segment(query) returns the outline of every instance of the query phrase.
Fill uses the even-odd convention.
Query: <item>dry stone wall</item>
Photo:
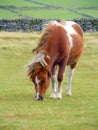
[[[47,22],[51,20],[39,19],[35,19],[31,18],[33,19],[28,18],[24,18],[22,19],[11,19],[13,20],[5,19],[0,19],[0,31],[5,31],[14,32],[12,31],[17,32],[15,31],[25,32],[40,31],[42,30],[42,25]],[[93,32],[94,32],[98,31],[98,18],[94,19],[75,19],[71,20],[74,21],[79,24],[81,24],[79,25],[83,28],[84,32],[90,32],[88,31]],[[61,20],[56,20],[59,21]]]

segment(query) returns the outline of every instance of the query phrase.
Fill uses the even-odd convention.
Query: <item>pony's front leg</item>
[[[63,61],[62,63],[59,67],[58,78],[58,83],[57,94],[57,98],[60,99],[62,98],[62,85],[63,77],[66,65],[65,61],[64,63]]]
[[[58,81],[58,87],[56,87],[56,75],[53,75],[52,78],[52,92],[50,96],[52,98],[56,98],[61,99],[62,97],[62,85],[61,87],[62,82]]]
[[[50,96],[52,98],[56,98],[56,94],[57,90],[56,89],[56,77],[57,79],[55,72],[56,72],[56,68],[55,65],[52,69],[52,75],[51,79],[52,85],[52,92]]]
[[[52,82],[52,92],[50,96],[52,98],[56,98],[56,91],[57,93],[56,86],[56,75],[53,75],[51,80]]]
[[[62,82],[58,82],[57,94],[57,98],[60,99],[62,99]]]

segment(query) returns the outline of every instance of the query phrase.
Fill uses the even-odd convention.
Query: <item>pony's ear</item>
[[[29,74],[28,72],[28,76],[32,81],[36,78],[35,77],[40,71],[42,67],[41,65],[35,65],[34,67],[33,65],[33,68],[30,72]]]
[[[42,68],[46,68],[44,69],[48,72],[48,76],[51,77],[52,73],[51,75],[51,70],[49,66],[50,58],[50,56],[44,52],[43,53],[45,54],[42,61],[43,62],[42,66],[44,67]]]
[[[38,51],[35,47],[32,51],[32,53],[37,53],[35,54],[39,53],[39,49]]]

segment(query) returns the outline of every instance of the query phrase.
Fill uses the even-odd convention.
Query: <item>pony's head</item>
[[[43,100],[44,96],[46,91],[49,86],[49,85],[51,74],[48,64],[48,62],[50,59],[50,57],[49,56],[42,53],[42,52],[38,52],[40,53],[37,53],[33,60],[27,65],[27,70],[28,68],[27,72],[28,70],[28,75],[34,84],[36,93],[35,98],[37,100]]]

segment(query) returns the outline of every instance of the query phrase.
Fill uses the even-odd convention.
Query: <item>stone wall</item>
[[[81,20],[77,19],[72,20],[74,21],[79,24],[80,24],[84,31],[85,32],[97,32],[98,30],[98,18],[94,19],[79,19]]]
[[[51,20],[39,19],[35,19],[31,18],[33,19],[27,18],[23,18],[25,19],[11,19],[13,20],[5,19],[0,19],[0,31],[7,31],[11,32],[16,31],[26,32],[35,31],[41,31],[42,29],[42,25],[47,22]],[[91,31],[89,32],[94,32],[98,31],[98,18],[94,19],[75,19],[71,20],[74,21],[79,24],[80,24],[84,31],[84,32]],[[61,20],[56,20],[59,21]]]

